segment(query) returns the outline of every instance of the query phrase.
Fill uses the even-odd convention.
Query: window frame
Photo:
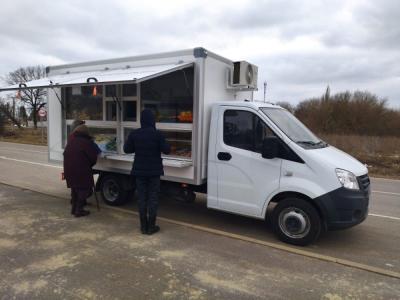
[[[275,133],[267,123],[256,113],[254,111],[241,108],[240,109],[236,108],[227,108],[223,111],[222,124],[222,140],[224,144],[225,145],[233,148],[251,152],[254,153],[261,154],[262,151],[257,149],[257,147],[255,139],[255,125],[257,120],[263,124],[266,128],[272,135],[270,136],[273,136],[278,137]],[[226,142],[225,131],[225,123],[226,113],[230,111],[243,112],[251,114],[253,118],[251,121],[252,125],[251,123],[253,133],[252,138],[252,145],[251,149],[248,149],[229,144]]]

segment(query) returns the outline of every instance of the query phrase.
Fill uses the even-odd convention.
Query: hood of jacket
[[[144,109],[141,113],[141,127],[144,128],[150,127],[155,128],[155,119],[154,115],[151,110],[147,109]]]

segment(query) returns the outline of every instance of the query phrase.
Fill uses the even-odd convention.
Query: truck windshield
[[[278,127],[292,140],[304,148],[319,148],[326,147],[327,144],[314,135],[309,129],[287,110],[279,108],[261,108],[261,111]]]

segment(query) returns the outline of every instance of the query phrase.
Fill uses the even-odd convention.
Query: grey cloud
[[[286,55],[274,55],[260,60],[261,67],[269,71],[275,80],[282,80],[292,83],[302,83],[306,84],[322,82],[330,82],[334,81],[349,82],[355,81],[360,82],[368,80],[374,80],[382,78],[395,76],[398,71],[397,65],[393,65],[392,60],[377,56],[373,53],[361,55],[357,53],[340,54],[334,53],[320,53],[317,55],[292,54]]]
[[[324,33],[321,40],[327,45],[336,47],[341,46],[348,46],[360,48],[375,48],[383,50],[397,50],[400,46],[400,7],[398,1],[394,0],[384,0],[380,1],[371,1],[365,2],[354,10],[353,15],[353,20],[351,29],[345,24],[338,24],[330,30]]]
[[[253,1],[234,3],[227,1],[223,4],[218,3],[218,10],[212,8],[208,2],[192,1],[174,11],[164,14],[156,14],[149,7],[145,8],[140,3],[119,1],[110,2],[105,0],[72,1],[57,1],[45,0],[39,1],[16,0],[3,2],[0,14],[0,76],[20,66],[39,64],[50,65],[174,50],[199,46],[203,46],[222,55],[228,49],[235,49],[244,38],[251,35],[253,43],[248,47],[257,48],[270,35],[287,45],[298,37],[304,37],[321,44],[322,49],[308,50],[287,49],[283,52],[253,57],[247,53],[239,53],[239,59],[245,59],[258,64],[260,81],[266,79],[271,85],[271,94],[282,99],[302,99],[302,97],[317,96],[322,92],[328,83],[336,87],[353,90],[364,87],[372,90],[376,88],[384,96],[388,95],[393,102],[400,100],[400,91],[397,78],[400,74],[400,43],[400,26],[396,1],[365,1],[351,10],[351,18],[341,21],[340,17],[348,2],[344,0],[332,1],[325,0],[315,1]],[[153,5],[165,5],[165,10],[169,9],[167,4],[160,2]]]

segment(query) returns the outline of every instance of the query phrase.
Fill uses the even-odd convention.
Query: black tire
[[[322,228],[321,219],[316,209],[308,202],[300,198],[293,197],[287,198],[279,202],[272,212],[272,226],[275,234],[283,242],[295,245],[305,246],[315,241],[319,237]]]
[[[192,191],[188,189],[183,189],[185,190],[182,190],[181,196],[184,202],[187,203],[192,203],[194,202],[196,198],[196,194]]]
[[[123,204],[127,202],[129,198],[129,191],[125,189],[122,180],[123,180],[120,176],[116,175],[109,174],[104,176],[101,180],[100,185],[100,190],[103,201],[107,204],[111,206],[118,206]]]

